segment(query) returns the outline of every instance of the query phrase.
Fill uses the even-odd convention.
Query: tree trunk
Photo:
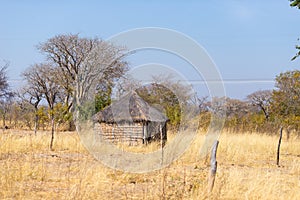
[[[35,118],[34,131],[35,136],[37,134],[38,124],[39,117],[37,113],[37,112],[36,110]]]
[[[164,154],[163,149],[164,145],[163,138],[162,126],[160,124],[159,128],[160,132],[160,136],[161,148],[162,153],[161,154],[161,165],[163,165],[163,159],[164,155],[163,152]]]
[[[50,150],[53,151],[54,149],[53,148],[54,134],[54,116],[55,115],[51,114],[51,137],[50,146]]]
[[[73,120],[69,120],[68,127],[68,131],[75,131],[76,129],[75,125]]]
[[[6,115],[5,110],[2,116],[3,122],[3,128],[7,127],[6,126]]]
[[[261,107],[261,108],[265,116],[266,120],[270,119],[269,118],[269,115],[265,108],[262,106]]]

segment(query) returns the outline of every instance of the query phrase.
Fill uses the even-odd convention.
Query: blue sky
[[[234,98],[244,98],[247,94],[260,89],[272,89],[274,84],[272,81],[278,73],[299,68],[300,60],[290,61],[296,52],[294,47],[297,43],[297,39],[300,35],[300,10],[290,7],[288,0],[245,1],[247,0],[177,1],[166,0],[162,1],[157,0],[151,1],[142,0],[120,1],[74,1],[68,0],[62,1],[54,0],[50,1],[16,0],[0,0],[0,64],[4,60],[10,61],[9,73],[10,83],[15,87],[20,84],[20,73],[32,64],[43,61],[44,57],[36,50],[36,45],[58,34],[77,33],[84,37],[99,37],[105,39],[120,32],[135,28],[148,27],[162,27],[176,30],[189,36],[203,46],[217,65],[222,76],[225,80],[227,95]],[[162,62],[166,64],[184,67],[184,63],[167,55],[159,55],[145,52],[136,58],[132,58],[132,65],[141,64],[145,62]]]

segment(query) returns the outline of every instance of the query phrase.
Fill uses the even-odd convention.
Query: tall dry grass
[[[223,133],[219,139],[220,141],[217,157],[218,167],[215,186],[211,194],[207,194],[207,181],[209,166],[207,160],[200,158],[199,151],[204,139],[204,133],[199,133],[190,147],[183,156],[164,169],[144,174],[134,174],[116,171],[106,167],[96,160],[85,150],[76,133],[70,132],[57,133],[53,151],[49,150],[50,135],[46,132],[39,132],[36,136],[24,131],[7,130],[0,134],[0,199],[209,199],[300,199],[300,139],[293,135],[288,142],[285,138],[282,142],[280,167],[276,166],[276,154],[278,137],[254,133],[238,134]],[[147,147],[143,146],[137,147],[127,147],[127,151],[140,152],[155,151],[160,144],[153,143]]]

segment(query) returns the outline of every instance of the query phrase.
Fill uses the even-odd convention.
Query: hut
[[[146,143],[146,144],[152,140],[158,139],[164,142],[167,140],[167,124],[168,118],[161,112],[157,109],[151,106],[145,101],[134,91],[132,91],[119,100],[113,103],[109,106],[94,115],[94,124],[95,132],[99,134],[104,139],[110,141],[114,143],[119,142],[128,142],[129,144]]]

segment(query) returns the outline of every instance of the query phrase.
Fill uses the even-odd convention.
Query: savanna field
[[[29,131],[3,130],[0,135],[0,199],[300,199],[300,138],[295,134],[290,136],[288,141],[284,135],[281,146],[280,166],[276,166],[276,156],[278,140],[278,135],[270,135],[254,133],[246,133],[234,134],[226,132],[222,133],[219,139],[220,143],[217,154],[218,167],[214,187],[212,193],[208,193],[207,186],[209,170],[209,158],[200,158],[199,151],[206,133],[198,133],[190,148],[181,157],[166,168],[153,172],[141,174],[134,174],[110,169],[99,162],[84,148],[76,132],[60,132],[56,134],[53,152],[49,150],[50,132],[38,132],[36,136]],[[138,146],[128,147],[126,151],[150,151],[159,148],[159,143],[152,143],[147,146]]]
[[[1,8],[0,17],[1,26],[0,39],[0,200],[207,200],[300,200],[300,0],[266,1],[165,1],[153,0],[146,1],[43,1],[0,1]]]

